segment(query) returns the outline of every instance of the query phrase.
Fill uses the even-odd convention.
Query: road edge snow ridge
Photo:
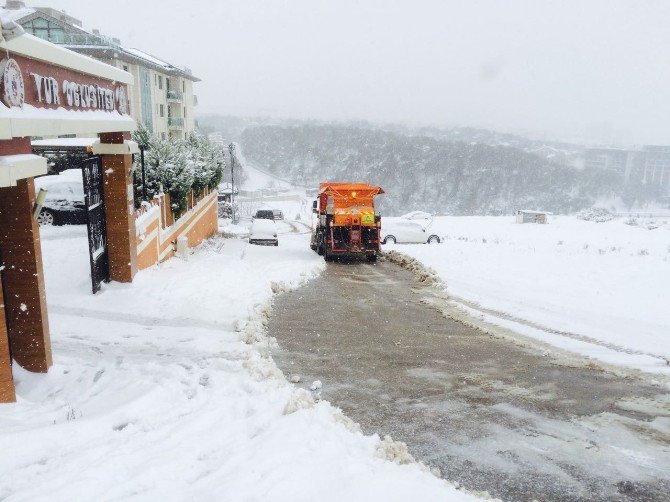
[[[585,337],[552,329],[514,316],[510,314],[483,309],[475,303],[447,294],[447,283],[439,276],[435,270],[412,257],[394,250],[382,252],[380,258],[411,272],[420,283],[430,289],[440,290],[421,301],[439,310],[444,317],[479,331],[486,335],[507,340],[523,348],[538,350],[546,357],[551,355],[558,364],[565,366],[582,367],[623,377],[652,378],[653,382],[660,382],[670,386],[670,376],[642,370],[631,366],[616,364],[566,349],[523,333],[522,329],[526,327],[552,334],[564,336],[614,350],[619,348]],[[652,354],[636,351],[619,350],[617,351],[651,357],[668,362],[665,358]],[[505,327],[495,322],[497,317],[515,323],[519,327]]]
[[[267,328],[275,298],[279,295],[299,288],[322,273],[325,268],[325,263],[311,273],[303,273],[297,281],[285,282],[272,282],[270,286],[272,293],[268,299],[253,306],[247,319],[235,322],[235,331],[240,333],[240,341],[255,348],[254,355],[242,364],[253,378],[275,380],[279,387],[289,387],[293,389],[283,411],[284,416],[303,410],[311,409],[318,404],[327,407],[334,423],[344,426],[351,433],[364,435],[359,424],[349,417],[339,408],[326,400],[322,400],[319,391],[311,392],[292,383],[277,365],[272,356],[272,349],[278,347],[277,339],[268,335]],[[375,453],[378,458],[400,465],[415,464],[421,471],[431,474],[459,492],[490,500],[496,500],[487,492],[465,490],[457,483],[444,478],[440,470],[415,459],[409,451],[406,442],[392,440],[392,436],[386,435],[382,438],[375,432],[371,437],[376,437]],[[441,280],[431,271],[433,275],[421,274],[425,281]],[[421,264],[415,260],[409,259],[414,261],[417,273]]]
[[[446,284],[434,269],[427,266],[418,260],[395,250],[382,252],[380,256],[382,260],[395,264],[406,270],[411,271],[417,281],[427,286],[446,288]]]

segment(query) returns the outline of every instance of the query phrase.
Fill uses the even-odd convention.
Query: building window
[[[186,107],[184,107],[183,110],[183,116],[185,119],[187,115],[186,111]]]
[[[63,28],[43,18],[38,17],[23,24],[22,26],[26,32],[47,41],[58,44],[63,44],[65,40],[65,32]]]
[[[129,71],[129,66],[127,65],[123,65],[123,70],[127,72]]]
[[[162,139],[166,139],[166,134],[165,132],[161,132],[161,137]]]
[[[185,89],[185,81],[182,81],[182,92],[186,92]]]
[[[160,117],[164,117],[164,106],[165,105],[161,104],[159,106],[159,113]]]
[[[158,88],[162,90],[163,88],[163,77],[159,75],[157,78],[158,78]]]

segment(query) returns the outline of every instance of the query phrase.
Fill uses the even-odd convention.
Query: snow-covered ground
[[[640,220],[636,226],[625,224],[625,217],[602,223],[590,222],[567,216],[556,216],[547,225],[515,224],[512,217],[437,217],[430,230],[445,238],[440,245],[405,245],[385,246],[416,258],[436,271],[446,284],[447,291],[460,307],[487,320],[567,350],[580,353],[610,363],[629,366],[648,371],[670,374],[670,315],[668,307],[670,292],[670,218],[657,218],[653,222]]]
[[[331,405],[289,383],[269,358],[263,324],[273,292],[294,287],[318,273],[325,264],[307,245],[305,234],[283,234],[278,248],[251,246],[239,239],[218,239],[204,243],[186,262],[176,258],[138,274],[133,284],[108,284],[94,297],[90,292],[85,227],[43,228],[42,239],[54,363],[48,374],[32,374],[14,367],[19,402],[0,407],[0,500],[91,500],[95,499],[226,500],[457,500],[471,497],[410,462],[399,445],[357,432],[356,426]]]
[[[294,191],[298,189],[288,182],[276,176],[246,164],[244,169],[247,176],[247,178],[242,186],[243,189],[248,190],[257,190],[271,188],[279,188]]]

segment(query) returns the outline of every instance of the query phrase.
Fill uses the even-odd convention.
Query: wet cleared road
[[[444,477],[473,490],[483,490],[507,500],[669,500],[670,488],[670,396],[657,386],[636,377],[623,377],[565,361],[540,349],[524,348],[448,319],[421,300],[435,295],[416,282],[411,274],[390,263],[381,262],[374,266],[366,263],[331,263],[323,275],[300,289],[277,297],[268,330],[280,344],[273,356],[286,375],[300,375],[305,388],[315,379],[323,381],[322,397],[341,408],[368,433],[390,434],[394,439],[406,442],[411,452],[426,464],[440,469]]]

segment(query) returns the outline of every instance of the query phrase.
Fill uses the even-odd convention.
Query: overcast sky
[[[29,6],[48,4],[83,20],[85,28],[98,28],[105,34],[121,38],[123,45],[143,49],[177,65],[188,66],[203,81],[196,86],[200,113],[215,112],[249,115],[327,119],[362,119],[419,124],[481,126],[507,131],[589,140],[670,144],[670,0],[567,0],[553,1],[531,0],[218,0],[116,0],[112,2],[73,0],[26,1]]]

